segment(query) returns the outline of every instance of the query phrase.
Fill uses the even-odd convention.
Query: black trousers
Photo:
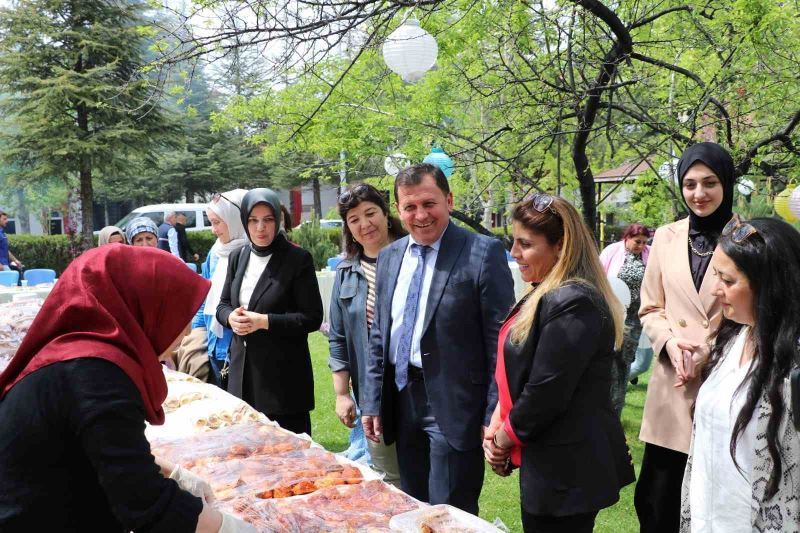
[[[560,517],[544,515],[535,515],[528,513],[523,510],[522,517],[523,529],[525,533],[592,533],[598,511]]]
[[[640,533],[675,533],[679,532],[681,496],[681,490],[686,464],[688,458],[687,454],[648,443],[645,446],[642,465],[637,485],[635,489],[634,504],[640,524]]]
[[[275,421],[282,428],[299,434],[304,432],[311,437],[311,425],[310,412],[303,413],[285,415],[269,414],[265,414],[269,419]]]
[[[483,453],[478,437],[475,449],[463,451],[453,448],[447,441],[436,420],[429,403],[421,370],[410,368],[408,385],[397,393],[395,417],[397,428],[396,445],[401,485],[403,491],[420,500],[434,504],[448,504],[477,515],[479,510],[478,503],[484,477],[484,462]]]

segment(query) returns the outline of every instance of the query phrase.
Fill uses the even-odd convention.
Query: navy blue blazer
[[[460,451],[481,447],[481,426],[488,426],[497,401],[497,387],[494,379],[498,333],[504,319],[514,302],[513,281],[501,241],[464,230],[451,222],[444,232],[437,258],[428,297],[421,341],[422,366],[428,398],[437,421],[449,444]],[[384,436],[387,443],[394,442],[396,433],[394,410],[397,392],[388,355],[390,343],[392,298],[409,238],[403,237],[382,250],[378,258],[376,278],[376,311],[370,334],[370,349],[360,399],[362,414],[382,417]]]

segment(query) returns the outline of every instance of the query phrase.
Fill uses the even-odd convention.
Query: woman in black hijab
[[[678,164],[678,176],[684,201],[689,211],[689,217],[661,227],[656,232],[641,289],[640,319],[658,357],[649,382],[640,435],[646,446],[634,500],[642,532],[677,532],[679,528],[681,487],[692,431],[691,411],[699,386],[699,366],[705,363],[707,351],[699,348],[706,346],[722,318],[721,305],[713,294],[714,281],[713,276],[714,251],[723,228],[732,217],[734,166],[730,154],[718,144],[703,141],[686,149]]]
[[[307,335],[318,329],[322,321],[323,309],[312,258],[308,252],[289,242],[280,228],[281,205],[277,196],[271,189],[260,188],[249,191],[243,198],[241,208],[242,221],[250,243],[230,257],[227,276],[217,309],[217,321],[233,330],[227,390],[247,402],[286,429],[299,433],[311,434],[310,412],[314,407],[313,377]]]

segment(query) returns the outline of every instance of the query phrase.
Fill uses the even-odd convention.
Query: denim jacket
[[[335,280],[332,292],[329,315],[329,342],[330,354],[328,364],[332,372],[349,371],[356,401],[359,404],[359,385],[365,374],[366,362],[369,346],[366,313],[366,302],[368,291],[368,284],[360,263],[360,256],[342,260],[337,267]]]

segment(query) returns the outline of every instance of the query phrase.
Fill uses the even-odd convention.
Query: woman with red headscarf
[[[241,521],[213,510],[203,498],[214,496],[206,484],[185,470],[154,460],[144,433],[145,421],[162,425],[167,387],[158,358],[171,353],[209,289],[209,282],[187,269],[183,262],[157,249],[109,246],[88,251],[70,264],[40,310],[21,346],[0,379],[0,531],[8,531],[229,532],[253,530]]]

